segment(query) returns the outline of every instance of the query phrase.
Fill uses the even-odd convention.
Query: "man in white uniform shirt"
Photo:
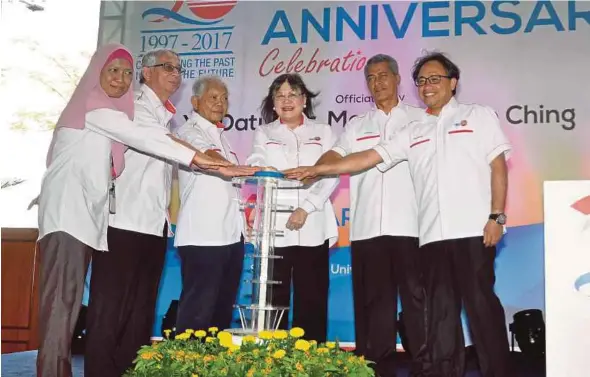
[[[494,291],[496,245],[502,237],[506,217],[504,213],[507,190],[507,156],[511,147],[501,128],[497,114],[491,109],[482,105],[458,103],[454,96],[459,77],[459,68],[441,53],[434,53],[420,58],[415,65],[412,76],[419,90],[419,95],[428,108],[421,119],[412,123],[373,148],[364,152],[352,154],[334,163],[290,170],[287,175],[301,179],[317,176],[357,172],[376,166],[382,170],[388,169],[403,161],[408,161],[418,200],[421,265],[426,296],[427,320],[426,346],[419,354],[425,376],[463,377],[464,371],[464,342],[460,316],[462,302],[465,308],[483,377],[505,377],[510,375],[508,341],[503,307]]]
[[[244,245],[242,235],[244,227],[243,215],[238,207],[239,189],[233,186],[230,179],[218,175],[179,169],[180,206],[177,224],[175,241],[181,261],[182,291],[179,302],[176,326],[177,333],[189,329],[206,329],[213,326],[222,329],[230,327],[233,309],[239,286],[244,254]],[[176,131],[178,138],[187,142],[201,152],[223,158],[237,164],[238,158],[228,141],[222,120],[228,109],[228,93],[226,85],[218,78],[213,76],[206,76],[198,79],[193,85],[193,94],[191,101],[194,111],[190,119]]]
[[[350,232],[356,352],[375,362],[377,371],[381,377],[395,376],[395,360],[399,288],[410,354],[416,356],[424,341],[423,290],[419,280],[418,259],[418,225],[416,200],[407,162],[403,162],[384,173],[374,168],[350,176],[350,188],[351,226]],[[317,164],[336,161],[352,153],[367,150],[396,132],[410,122],[421,117],[424,110],[405,104],[399,100],[397,91],[400,80],[397,61],[391,56],[380,54],[369,59],[365,68],[365,77],[376,107],[350,121],[334,147],[323,155]]]
[[[95,254],[92,261],[89,306],[87,320],[89,335],[86,346],[85,367],[85,377],[119,377],[131,366],[139,348],[150,342],[154,320],[157,295],[167,247],[167,239],[170,234],[168,209],[170,202],[172,175],[172,166],[169,161],[130,149],[125,154],[126,168],[115,181],[116,203],[116,212],[110,215],[108,233],[109,252]],[[141,88],[136,92],[134,121],[144,127],[169,130],[171,119],[176,111],[169,98],[180,87],[182,72],[178,55],[170,50],[157,50],[146,53],[142,59]],[[240,168],[221,168],[219,174],[231,175]],[[243,173],[248,174],[250,170],[244,169]]]

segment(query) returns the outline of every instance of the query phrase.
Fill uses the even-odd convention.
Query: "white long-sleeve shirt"
[[[253,150],[245,163],[255,166],[271,166],[279,170],[283,170],[300,166],[314,165],[323,153],[331,149],[335,140],[335,136],[330,126],[304,118],[303,124],[292,130],[278,120],[272,123],[257,128],[254,135]],[[279,189],[277,197],[278,204],[288,205],[305,210],[309,214],[302,228],[297,231],[288,230],[285,226],[291,213],[277,213],[276,220],[276,229],[284,232],[284,237],[276,237],[274,246],[281,247],[298,245],[302,246],[318,246],[329,240],[330,247],[336,242],[338,235],[337,223],[330,196],[338,184],[338,178],[324,178],[307,187],[295,189]]]
[[[111,178],[111,139],[138,149],[146,151],[183,164],[190,165],[195,152],[171,140],[166,130],[144,127],[129,120],[125,113],[109,109],[99,109],[86,113],[85,129],[60,128],[57,133],[53,150],[52,161],[43,177],[38,213],[39,225],[39,239],[52,232],[63,231],[96,250],[108,251],[107,238],[108,216],[108,191]]]
[[[172,183],[172,172],[173,166],[170,161],[130,148],[125,154],[125,169],[115,181],[115,187],[117,199],[116,213],[110,216],[110,227],[158,236],[162,236],[165,224],[170,222],[168,209],[170,202]],[[170,132],[170,121],[174,114],[175,109],[169,102],[165,105],[147,85],[142,85],[136,93],[134,121],[145,129],[159,130],[161,132]],[[168,227],[168,236],[172,235],[169,225]]]
[[[179,168],[179,179],[180,205],[176,227],[175,246],[221,246],[233,244],[239,242],[244,228],[244,215],[240,210],[239,203],[240,191],[232,183],[232,179],[213,174]],[[235,164],[239,164],[238,157],[225,136],[226,130],[219,128],[198,114],[193,112],[192,117],[183,125],[176,130],[176,135],[181,139],[189,143],[200,151],[215,150],[229,161]]]

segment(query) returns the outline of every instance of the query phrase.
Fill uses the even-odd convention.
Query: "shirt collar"
[[[146,97],[152,106],[157,109],[163,108],[169,113],[173,115],[176,114],[176,108],[169,99],[163,104],[154,91],[146,84],[141,84],[140,90]]]
[[[373,102],[372,109],[373,111],[377,113],[379,113],[386,116],[390,116],[394,111],[394,110],[398,109],[405,110],[406,108],[406,104],[400,99],[402,98],[398,98],[398,104],[392,108],[389,114],[386,114],[383,110],[379,109]]]
[[[303,113],[301,116],[300,125],[298,126],[302,126],[305,125],[307,123],[308,119]],[[277,120],[277,124],[287,127],[282,121],[279,117]]]
[[[443,114],[444,113],[457,108],[458,106],[458,102],[455,98],[454,96],[453,96],[446,105],[444,105],[439,116]],[[430,108],[427,108],[426,110],[426,114],[431,115],[431,111]]]
[[[224,124],[220,122],[216,124],[213,123],[208,120],[195,111],[193,109],[192,114],[192,121],[199,126],[204,129],[209,128],[214,128],[218,130],[222,131],[226,128]]]

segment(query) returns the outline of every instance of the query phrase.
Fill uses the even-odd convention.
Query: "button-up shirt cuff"
[[[390,169],[393,165],[392,166],[393,161],[387,151],[384,147],[380,145],[376,145],[373,149],[378,153],[383,160],[383,162],[376,165],[377,169],[381,172],[384,172]]]
[[[301,206],[300,208],[301,208],[307,212],[308,214],[313,212],[317,209],[316,208],[309,200],[305,200]]]
[[[342,148],[337,146],[334,146],[331,150],[337,153],[343,157],[345,157],[347,155],[346,151]]]
[[[506,161],[510,160],[511,154],[511,146],[508,144],[500,144],[490,152],[487,156],[487,160],[488,164],[490,163],[498,156],[502,153],[504,153]]]

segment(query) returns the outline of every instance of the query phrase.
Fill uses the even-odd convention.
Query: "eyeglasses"
[[[278,95],[274,96],[274,100],[278,102],[283,102],[287,100],[292,101],[293,101],[301,97],[301,94],[291,93],[287,95]]]
[[[422,86],[426,85],[426,83],[433,84],[439,84],[443,78],[447,78],[449,79],[452,77],[441,75],[432,75],[428,77],[422,77],[424,76],[419,77],[415,82],[415,85],[419,87]]]
[[[150,66],[151,67],[161,67],[163,68],[165,72],[170,74],[175,72],[179,74],[179,75],[183,75],[185,71],[182,67],[178,66],[174,66],[173,64],[167,63],[160,63],[162,64],[158,64]]]

